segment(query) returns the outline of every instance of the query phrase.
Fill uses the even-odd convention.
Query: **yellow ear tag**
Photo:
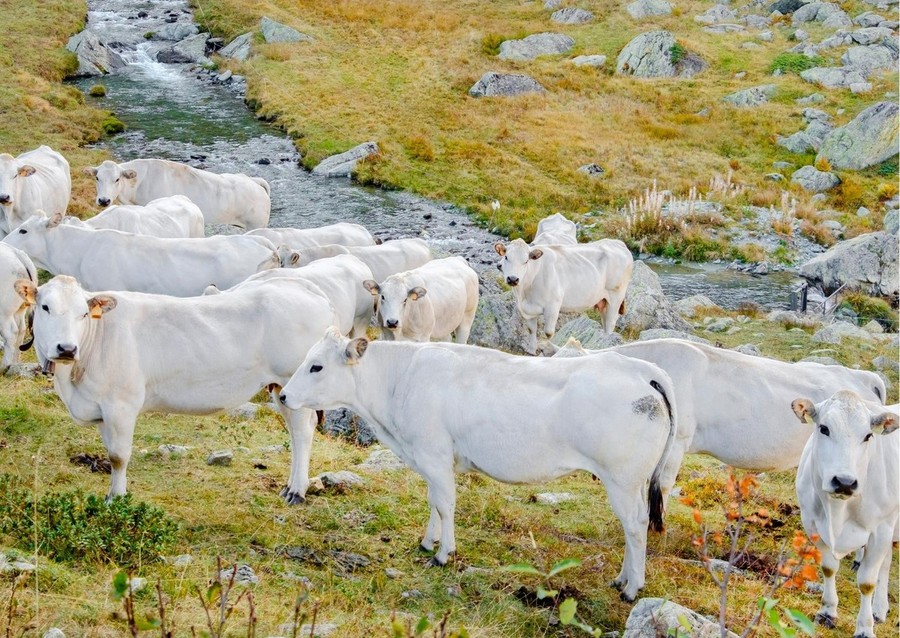
[[[808,424],[812,424],[814,423],[814,419],[807,412],[804,416],[804,421]]]
[[[101,305],[91,306],[90,312],[90,316],[94,319],[98,319],[102,317],[103,311]]]

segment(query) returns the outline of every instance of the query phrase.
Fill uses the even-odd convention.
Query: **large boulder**
[[[171,50],[172,54],[168,62],[179,62],[197,64],[208,64],[210,61],[206,56],[208,33],[199,33],[176,43]]]
[[[799,8],[795,11],[792,17],[792,24],[796,25],[808,22],[819,22],[824,24],[824,26],[836,28],[846,26],[851,26],[852,22],[847,14],[836,3],[818,2],[811,2]]]
[[[695,16],[694,20],[699,23],[704,24],[713,24],[730,23],[736,20],[736,13],[722,4],[715,4],[702,14]]]
[[[184,22],[175,22],[177,23],[167,24],[152,34],[152,40],[160,40],[177,42],[199,33],[199,28],[196,24]]]
[[[824,139],[818,157],[827,159],[835,169],[863,169],[880,163],[897,155],[900,142],[900,122],[898,122],[898,104],[892,101],[878,103],[864,110],[845,126],[837,128]]]
[[[895,69],[897,61],[893,51],[886,46],[878,44],[877,45],[861,46],[854,46],[849,48],[841,57],[841,63],[845,66],[861,67],[870,70]]]
[[[563,325],[553,336],[552,341],[554,345],[562,347],[571,339],[575,339],[586,349],[602,349],[619,345],[624,342],[620,334],[616,333],[607,334],[599,322],[584,316],[579,316]]]
[[[577,8],[565,8],[555,11],[551,16],[551,21],[561,24],[584,24],[594,19],[594,14],[588,10]]]
[[[649,17],[653,17],[671,15],[672,11],[672,7],[670,3],[665,0],[635,0],[626,7],[626,10],[631,17],[636,20],[641,20]]]
[[[510,352],[521,353],[527,340],[527,331],[517,307],[513,290],[503,291],[497,281],[489,276],[483,276],[479,301],[469,338],[470,344],[499,349]]]
[[[617,327],[623,330],[627,329],[637,332],[652,328],[663,328],[688,332],[691,331],[691,327],[679,314],[672,303],[663,292],[658,276],[644,263],[640,261],[635,261],[632,278],[627,291],[625,302],[626,310],[625,315],[620,318]]]
[[[696,55],[686,52],[669,31],[660,30],[643,33],[631,40],[623,49],[617,59],[616,72],[621,75],[631,75],[642,78],[669,77],[690,77],[706,68],[706,63]]]
[[[94,32],[85,30],[69,39],[66,48],[77,56],[78,66],[75,75],[82,76],[102,75],[126,66],[126,63],[119,54],[105,46]]]
[[[834,173],[821,171],[810,165],[802,167],[793,173],[791,177],[791,181],[798,184],[807,191],[815,193],[821,193],[829,190],[840,184],[841,180]]]
[[[493,72],[487,72],[469,89],[469,96],[476,97],[515,96],[527,93],[541,93],[546,91],[535,79],[523,74],[504,74]]]
[[[720,638],[721,630],[718,623],[708,619],[692,610],[662,598],[643,598],[637,602],[628,617],[622,638],[654,638],[671,635],[685,635],[694,638]],[[727,631],[726,638],[738,638],[737,634]],[[689,625],[689,630],[685,625]]]
[[[344,408],[327,411],[321,427],[326,434],[344,439],[361,446],[368,446],[377,442],[377,438],[370,426],[360,417],[351,411]]]
[[[771,13],[778,11],[781,15],[786,15],[794,13],[798,9],[806,4],[801,0],[776,0],[766,9]]]
[[[898,269],[898,252],[900,245],[897,234],[885,232],[876,232],[862,235],[837,244],[824,253],[816,256],[800,267],[799,274],[814,283],[821,285],[828,294],[845,284],[852,288],[859,289],[871,295],[889,296],[898,294],[900,287]]]
[[[815,67],[801,72],[800,75],[802,79],[808,82],[820,85],[827,88],[848,88],[854,84],[864,84],[870,72],[866,67],[843,66],[845,67]]]
[[[291,27],[284,25],[264,16],[260,22],[261,30],[266,43],[282,43],[299,42],[303,41],[310,42],[314,40],[311,36],[302,33]]]
[[[767,102],[772,97],[777,93],[778,87],[773,84],[766,84],[742,90],[731,94],[724,97],[723,100],[739,107],[755,107]]]
[[[554,33],[542,33],[531,35],[519,40],[508,40],[501,43],[498,57],[505,60],[524,61],[529,61],[541,56],[550,55],[558,55],[568,53],[574,47],[575,42],[570,36]]]
[[[246,60],[250,54],[251,39],[253,34],[248,32],[236,37],[227,45],[218,51],[219,55],[240,61]]]
[[[374,142],[366,142],[355,147],[343,153],[331,156],[323,160],[312,170],[312,174],[325,177],[349,177],[354,171],[359,160],[378,153],[378,145]]]

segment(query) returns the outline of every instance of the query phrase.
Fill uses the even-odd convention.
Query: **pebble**
[[[208,456],[206,461],[207,465],[214,466],[230,466],[233,458],[233,452],[230,450],[221,450],[219,451],[215,451]]]
[[[389,567],[385,569],[385,575],[389,578],[393,579],[397,579],[402,577],[406,574],[404,572],[398,569]]]
[[[237,568],[237,572],[234,579],[234,583],[240,585],[259,584],[259,578],[248,564],[240,564]],[[229,581],[234,571],[234,567],[224,569],[220,571],[220,579],[224,582]]]
[[[164,458],[173,457],[185,456],[191,448],[188,446],[169,444],[163,444],[158,447],[158,451]]]

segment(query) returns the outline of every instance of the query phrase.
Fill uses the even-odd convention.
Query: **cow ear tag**
[[[99,304],[92,305],[90,309],[90,317],[93,319],[101,319],[103,312],[103,307]]]

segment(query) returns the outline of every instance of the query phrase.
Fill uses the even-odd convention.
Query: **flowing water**
[[[491,245],[500,238],[479,227],[459,208],[400,192],[391,192],[354,185],[349,180],[314,177],[298,166],[298,155],[291,141],[276,129],[257,120],[231,90],[198,77],[187,65],[157,63],[148,53],[153,45],[143,40],[143,34],[159,26],[163,13],[181,21],[190,20],[184,4],[179,1],[150,4],[125,0],[100,0],[89,3],[88,28],[116,35],[115,42],[129,66],[99,81],[107,88],[107,97],[96,100],[98,106],[114,111],[129,129],[105,143],[113,155],[121,161],[144,157],[167,158],[216,172],[241,172],[265,178],[270,184],[272,197],[271,226],[310,227],[342,221],[361,223],[378,238],[423,237],[435,248],[464,256],[482,273],[497,259]],[[760,277],[726,270],[720,265],[670,265],[654,263],[650,265],[659,275],[665,292],[674,299],[702,293],[724,307],[734,308],[743,301],[752,301],[766,308],[785,308],[792,276],[784,272]],[[89,77],[75,82],[84,92],[99,80]]]

